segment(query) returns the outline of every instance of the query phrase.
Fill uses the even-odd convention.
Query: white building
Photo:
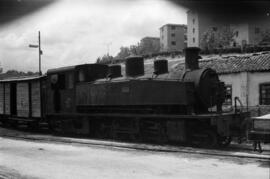
[[[228,27],[235,32],[234,40],[235,40],[234,46],[242,46],[247,44],[251,45],[255,45],[259,44],[262,40],[263,36],[266,31],[270,29],[270,18],[269,14],[262,14],[255,17],[250,15],[249,14],[245,16],[237,17],[233,14],[212,14],[190,10],[187,13],[187,47],[200,47],[200,41],[204,32],[209,31],[207,30],[212,29],[215,31],[225,27]]]
[[[141,39],[140,44],[144,51],[142,52],[143,54],[158,53],[160,50],[160,38],[154,37],[145,37]]]
[[[186,33],[187,27],[186,25],[176,24],[165,24],[167,25],[163,25],[160,29],[160,51],[165,52],[178,51],[182,51],[185,47],[186,49],[186,39],[187,41]]]
[[[205,58],[199,61],[200,68],[211,68],[217,71],[218,74],[221,81],[225,82],[228,94],[226,97],[226,106],[234,105],[234,98],[239,97],[242,103],[244,109],[252,110],[252,115],[256,115],[268,113],[270,112],[270,53],[265,53],[267,52],[259,54],[252,54],[239,56],[221,57],[212,58],[206,59]],[[183,62],[174,67],[176,76],[181,76],[184,71],[184,62]]]

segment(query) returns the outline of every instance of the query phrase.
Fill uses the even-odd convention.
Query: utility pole
[[[36,45],[30,44],[29,47],[32,48],[38,48],[39,60],[39,75],[41,76],[42,75],[41,66],[41,56],[43,53],[41,49],[41,42],[40,31],[38,31],[38,45]]]
[[[109,55],[110,51],[110,47],[112,44],[112,42],[108,42],[110,43],[105,43],[105,44],[107,47],[107,55]]]
[[[42,75],[41,68],[41,57],[42,53],[41,48],[41,44],[40,31],[38,33],[38,42],[39,46],[38,44],[39,48],[39,75],[41,76]]]

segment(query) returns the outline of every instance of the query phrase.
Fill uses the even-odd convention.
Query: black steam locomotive
[[[209,147],[229,145],[232,137],[241,135],[241,124],[247,114],[236,111],[228,113],[222,112],[222,105],[225,96],[224,83],[220,81],[216,72],[211,69],[199,69],[198,65],[199,53],[199,48],[187,48],[185,52],[186,58],[186,70],[183,76],[177,79],[165,79],[158,77],[168,72],[167,60],[158,60],[154,62],[154,73],[151,78],[144,76],[144,61],[142,57],[136,56],[127,58],[125,68],[126,74],[124,78],[121,74],[121,65],[87,64],[48,70],[47,75],[42,77],[10,80],[4,80],[0,82],[0,111],[2,122],[15,125],[19,122],[24,122],[35,128],[42,121],[47,122],[52,130],[58,132],[87,135],[94,138],[100,138],[156,142],[161,143],[190,143]]]

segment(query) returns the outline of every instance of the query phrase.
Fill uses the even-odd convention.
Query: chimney
[[[141,56],[130,56],[126,58],[126,76],[131,77],[135,77],[144,75],[144,58]]]
[[[165,59],[158,59],[160,60],[155,60],[154,63],[154,74],[157,75],[168,73],[168,61]]]
[[[199,69],[199,64],[198,60],[202,57],[199,56],[200,48],[196,47],[188,47],[184,50],[185,54],[185,69],[194,70]]]

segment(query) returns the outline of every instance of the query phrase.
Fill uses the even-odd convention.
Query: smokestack
[[[184,50],[185,54],[185,69],[194,70],[199,69],[199,64],[198,60],[202,57],[199,56],[200,48],[196,47],[188,47]]]
[[[135,77],[144,75],[144,58],[141,56],[130,56],[126,58],[126,76],[131,77]]]

